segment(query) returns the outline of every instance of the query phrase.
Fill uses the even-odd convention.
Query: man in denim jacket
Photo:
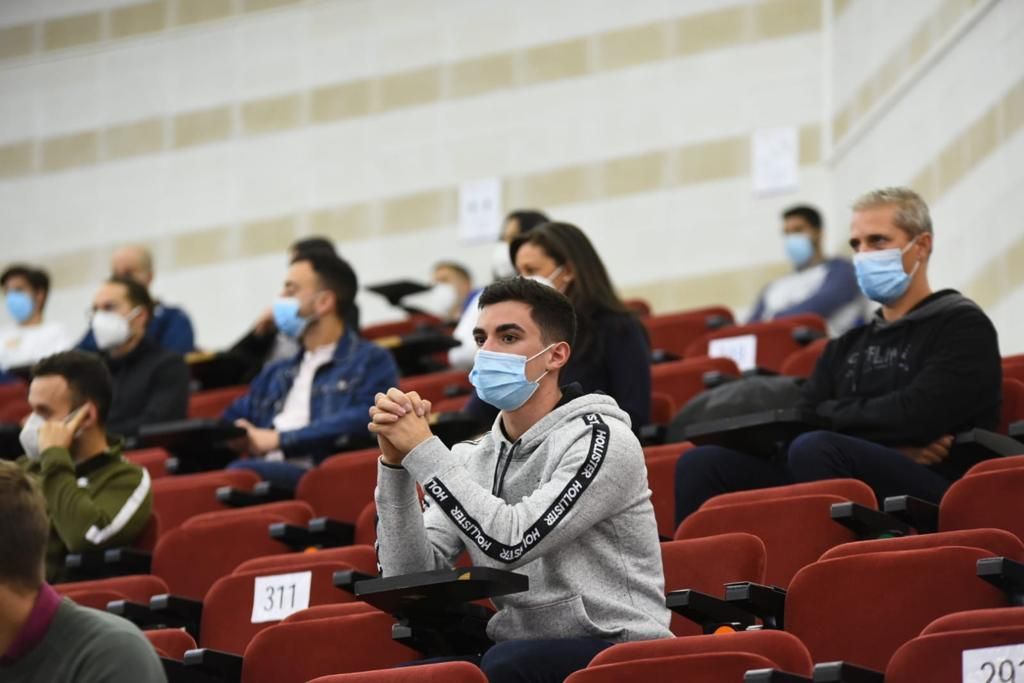
[[[364,406],[373,403],[375,395],[398,383],[397,367],[388,351],[359,337],[357,330],[347,329],[342,317],[355,293],[348,290],[344,264],[333,254],[319,253],[296,256],[289,269],[281,297],[274,301],[273,310],[277,329],[301,341],[302,352],[264,367],[245,394],[229,406],[222,417],[247,430],[246,449],[250,457],[234,461],[229,467],[249,468],[280,487],[294,489],[308,467],[336,451],[339,439],[367,434]]]

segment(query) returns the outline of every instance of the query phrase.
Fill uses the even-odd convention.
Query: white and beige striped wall
[[[1007,351],[1024,352],[1024,227],[1024,163],[1024,42],[1011,38],[1024,28],[1024,4],[1015,0],[492,0],[5,0],[0,3],[0,227],[4,262],[20,259],[45,263],[56,279],[50,314],[77,328],[113,246],[132,240],[150,245],[157,256],[156,294],[191,311],[201,345],[215,348],[236,339],[275,293],[285,266],[284,246],[300,235],[325,234],[335,239],[366,284],[405,276],[426,277],[433,261],[455,257],[485,281],[491,245],[465,246],[457,241],[457,190],[464,181],[500,176],[506,208],[535,206],[580,225],[592,236],[622,293],[647,297],[661,311],[714,302],[745,310],[767,278],[784,271],[777,213],[792,201],[811,201],[825,207],[832,250],[843,252],[849,203],[856,194],[878,184],[913,184],[932,202],[938,236],[934,278],[938,285],[960,287],[992,311]],[[762,199],[752,193],[749,140],[753,130],[781,126],[799,128],[800,189]],[[371,294],[360,296],[367,321],[394,315]]]

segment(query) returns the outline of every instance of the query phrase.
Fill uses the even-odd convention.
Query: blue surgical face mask
[[[273,302],[272,309],[274,321],[279,330],[289,337],[295,339],[299,338],[311,322],[311,318],[305,318],[299,315],[300,303],[296,297],[279,297]]]
[[[6,293],[6,302],[7,308],[10,314],[15,321],[20,324],[25,322],[30,319],[34,312],[34,303],[31,295],[26,292],[19,290],[11,290]]]
[[[896,248],[858,253],[853,258],[858,284],[865,295],[872,300],[885,305],[895,302],[905,294],[920,265],[920,261],[915,265],[911,273],[906,273],[903,266],[903,256],[917,241],[916,237],[902,249]]]
[[[526,364],[551,349],[555,345],[552,344],[530,358],[522,355],[480,350],[477,353],[473,368],[469,376],[470,381],[476,389],[478,396],[487,403],[503,411],[514,411],[526,403],[538,389],[540,380],[546,375],[547,371],[535,380],[531,381],[526,377]]]
[[[809,236],[803,233],[793,233],[785,236],[784,241],[784,245],[787,255],[796,268],[801,268],[811,262],[815,252],[813,242]]]

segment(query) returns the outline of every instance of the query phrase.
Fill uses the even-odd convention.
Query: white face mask
[[[540,283],[559,291],[561,291],[555,286],[554,281],[562,271],[564,267],[558,266],[549,276],[545,276],[534,274],[526,278]]]
[[[45,421],[37,413],[33,412],[26,422],[19,435],[19,440],[26,456],[31,460],[35,462],[39,461],[41,455],[39,447],[39,429]]]
[[[134,308],[127,317],[112,311],[99,310],[94,313],[91,322],[91,327],[98,349],[105,351],[120,346],[127,342],[131,335],[129,322],[137,316],[139,308]]]
[[[516,271],[514,265],[510,259],[510,253],[509,246],[506,242],[502,241],[495,245],[492,256],[492,273],[495,280],[507,279],[516,276]]]

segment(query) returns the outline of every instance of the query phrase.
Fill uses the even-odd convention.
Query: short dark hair
[[[72,350],[51,355],[39,361],[32,369],[32,378],[51,376],[59,376],[64,378],[70,389],[73,406],[77,407],[89,400],[96,406],[99,424],[105,425],[112,401],[113,392],[111,375],[107,367],[98,355],[88,352]]]
[[[289,248],[295,257],[315,252],[324,252],[334,255],[338,255],[332,241],[325,237],[319,236],[312,236],[295,241]]]
[[[145,285],[142,284],[131,278],[120,276],[115,276],[108,279],[107,283],[120,285],[126,287],[126,296],[132,307],[142,307],[147,313],[148,319],[152,319],[155,304]]]
[[[484,288],[479,299],[479,308],[509,301],[521,302],[530,307],[531,318],[540,330],[542,339],[546,343],[568,342],[571,347],[575,342],[577,323],[574,307],[567,297],[551,287],[525,278],[518,277],[498,281]]]
[[[0,277],[0,287],[6,287],[8,282],[11,278],[18,277],[23,278],[28,284],[34,292],[42,292],[44,296],[42,306],[45,307],[46,302],[50,288],[50,280],[49,276],[43,269],[34,267],[24,264],[14,264],[5,269]]]
[[[45,499],[28,475],[14,462],[0,460],[0,519],[4,520],[0,527],[0,582],[28,592],[38,589],[45,579],[45,557],[49,534],[49,521],[47,516]]]
[[[519,230],[519,235],[526,234],[541,225],[550,221],[549,217],[539,210],[525,209],[510,212],[506,217],[506,222],[516,220]]]
[[[796,218],[800,218],[813,228],[821,230],[823,226],[823,222],[820,212],[814,207],[807,205],[798,205],[787,208],[782,215],[782,219]]]
[[[468,269],[461,264],[453,261],[440,261],[434,265],[433,271],[436,271],[443,268],[451,270],[458,274],[461,277],[469,282],[472,282],[472,277]]]
[[[335,310],[339,318],[351,324],[350,314],[354,304],[356,281],[356,276],[350,265],[334,253],[330,253],[323,251],[310,251],[297,255],[291,263],[308,262],[320,280],[323,287],[335,294]]]

